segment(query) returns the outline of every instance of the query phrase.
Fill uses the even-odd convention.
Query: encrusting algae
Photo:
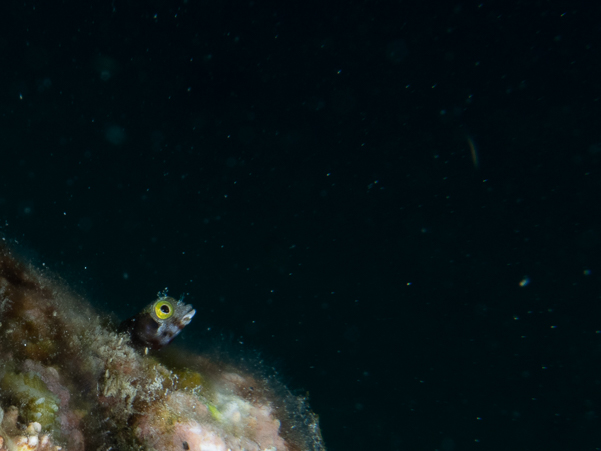
[[[0,451],[107,451],[142,450],[173,451],[325,451],[316,415],[312,413],[303,397],[296,397],[267,379],[254,376],[212,359],[178,350],[151,352],[169,343],[192,318],[194,309],[159,292],[159,298],[139,315],[126,321],[118,328],[58,281],[56,277],[19,261],[5,245],[0,245]]]

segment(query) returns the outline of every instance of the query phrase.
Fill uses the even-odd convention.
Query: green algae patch
[[[223,421],[223,416],[215,406],[211,404],[208,404],[207,406],[211,415],[215,420],[219,421]]]
[[[0,396],[19,408],[20,414],[30,422],[37,422],[41,424],[42,428],[46,430],[55,428],[57,420],[57,415],[59,408],[59,402],[56,396],[49,390],[47,386],[37,374],[33,372],[21,373],[7,372],[0,382]]]

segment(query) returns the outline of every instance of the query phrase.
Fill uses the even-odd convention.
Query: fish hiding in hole
[[[122,322],[119,327],[119,332],[127,332],[131,338],[132,344],[138,347],[156,350],[160,349],[169,344],[181,331],[185,326],[189,324],[196,311],[189,305],[185,304],[182,300],[176,301],[174,298],[167,295],[167,290],[157,294],[157,300],[150,304],[138,314]]]

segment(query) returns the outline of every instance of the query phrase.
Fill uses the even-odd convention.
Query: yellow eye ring
[[[172,316],[174,312],[174,308],[172,303],[165,299],[161,299],[155,303],[154,307],[154,311],[156,315],[159,319],[167,319]]]

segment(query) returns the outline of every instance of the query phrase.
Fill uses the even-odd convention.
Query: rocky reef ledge
[[[132,346],[128,334],[118,332],[107,316],[100,314],[49,271],[40,270],[16,258],[6,245],[0,244],[0,450],[81,451],[151,450],[178,451],[325,451],[316,415],[311,412],[305,398],[295,396],[268,378],[250,374],[226,364],[204,356],[176,350],[149,353]]]

